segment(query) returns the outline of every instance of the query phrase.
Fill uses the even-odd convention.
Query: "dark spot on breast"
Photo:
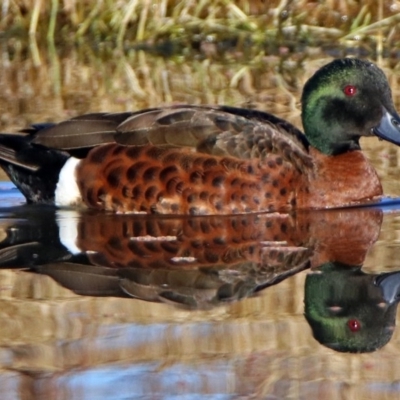
[[[191,194],[187,196],[187,201],[189,204],[197,200],[197,194],[195,193],[191,193]]]
[[[89,161],[92,163],[98,164],[102,163],[108,154],[110,150],[114,148],[115,145],[113,145],[107,144],[109,145],[104,145],[96,147],[96,148],[89,152]]]
[[[191,183],[198,183],[202,182],[203,178],[203,175],[201,171],[193,171],[190,175],[189,179]]]
[[[204,161],[203,166],[204,169],[209,169],[215,167],[217,165],[217,161],[213,158],[208,158]]]
[[[281,166],[283,164],[283,160],[282,157],[277,157],[276,160],[275,159],[277,165]]]
[[[126,172],[126,177],[129,182],[132,182],[136,180],[137,176],[137,171],[135,165],[132,165]]]
[[[287,193],[287,189],[285,188],[281,188],[280,190],[280,194],[281,196],[285,196]]]
[[[133,188],[132,193],[132,198],[136,200],[140,198],[142,195],[142,189],[140,185],[137,185]]]
[[[206,201],[208,199],[209,195],[209,193],[205,191],[201,191],[199,196],[202,201]]]
[[[203,246],[202,241],[200,240],[194,240],[190,242],[190,246],[195,249],[202,248]]]
[[[134,164],[130,167],[128,169],[126,173],[127,179],[131,182],[138,178],[141,170],[142,169],[146,167],[147,167],[148,163],[141,161]]]
[[[286,223],[282,223],[280,227],[282,233],[286,233],[288,229],[287,225]]]
[[[116,156],[121,154],[125,149],[125,147],[123,146],[116,145],[114,149],[111,154],[112,156]]]
[[[272,193],[270,192],[266,192],[264,196],[266,199],[271,199],[272,197]]]
[[[274,169],[276,166],[276,164],[274,160],[268,160],[267,165],[272,169]]]
[[[168,179],[171,174],[174,174],[178,172],[178,168],[174,165],[172,165],[165,168],[160,172],[159,177],[162,182],[164,182]]]
[[[250,174],[254,174],[254,167],[252,165],[248,165],[247,168],[247,173]]]
[[[220,237],[216,237],[213,239],[213,243],[217,245],[224,245],[226,244],[226,240],[224,238]]]
[[[226,171],[238,169],[240,165],[237,161],[229,158],[223,158],[220,163],[224,168]]]
[[[264,184],[269,182],[269,179],[270,177],[268,173],[266,173],[261,176],[261,180]]]
[[[146,155],[150,158],[154,160],[160,160],[165,153],[167,149],[154,146],[149,146],[146,151]]]
[[[273,222],[269,220],[265,223],[265,227],[269,229],[270,228],[273,226]]]
[[[193,158],[191,155],[183,154],[183,155],[181,154],[179,158],[179,163],[182,169],[186,172],[187,172],[192,169],[193,165]]]
[[[147,169],[146,170],[143,174],[143,179],[145,182],[157,179],[157,175],[159,168],[160,167],[151,167]]]
[[[216,176],[216,177],[212,179],[212,186],[214,187],[218,187],[222,186],[225,181],[225,177],[223,176]]]
[[[172,178],[166,183],[166,189],[169,194],[175,194],[176,192],[176,187],[177,185],[180,181],[178,177],[176,176]]]
[[[125,152],[126,156],[133,160],[136,160],[140,155],[143,149],[143,147],[141,146],[128,146]]]
[[[149,200],[156,197],[157,191],[158,191],[156,186],[151,186],[147,188],[144,195],[147,200]]]
[[[272,181],[272,186],[276,188],[279,186],[279,181],[275,179]]]
[[[223,209],[223,205],[222,201],[219,201],[215,203],[215,206],[216,210],[221,212]]]
[[[107,183],[113,188],[117,188],[119,185],[121,180],[121,176],[123,169],[120,165],[119,167],[113,168],[108,174],[106,178],[107,179]]]
[[[174,213],[178,213],[178,212],[180,209],[180,207],[178,203],[172,203],[171,206],[171,211]]]

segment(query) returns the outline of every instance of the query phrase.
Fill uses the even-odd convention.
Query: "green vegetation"
[[[360,47],[379,54],[386,49],[395,49],[400,41],[398,23],[400,19],[400,2],[392,0],[367,0],[362,2],[355,0],[329,0],[325,1],[311,0],[242,0],[238,1],[224,0],[137,0],[3,0],[1,9],[0,36],[7,38],[34,38],[38,41],[46,40],[56,43],[100,43],[125,49],[137,48],[184,54],[191,51],[199,51],[209,56],[234,48],[272,52],[281,51],[298,51],[303,46],[331,46]]]

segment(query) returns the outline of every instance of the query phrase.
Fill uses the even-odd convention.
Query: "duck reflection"
[[[311,327],[315,338],[322,344],[335,350],[358,352],[375,350],[389,341],[394,329],[400,282],[400,272],[372,275],[366,274],[360,270],[366,254],[378,237],[382,221],[382,210],[372,208],[303,212],[292,214],[263,214],[239,216],[223,216],[164,218],[138,215],[113,215],[91,211],[82,212],[25,206],[7,212],[1,219],[0,266],[8,268],[18,267],[50,276],[62,285],[81,295],[131,297],[154,302],[164,302],[191,309],[206,309],[248,297],[301,271],[310,268],[305,287],[305,316]]]
[[[51,252],[59,257],[51,262],[36,251],[36,257],[30,259],[24,254],[31,252],[32,244],[15,243],[2,251],[13,254],[14,260],[7,256],[1,263],[6,266],[17,265],[22,260],[35,271],[49,275],[66,287],[81,295],[134,297],[149,301],[166,302],[188,308],[205,309],[227,302],[247,297],[258,291],[308,267],[311,253],[310,238],[306,232],[308,224],[297,226],[297,219],[288,214],[272,214],[228,217],[158,218],[138,216],[66,212],[57,213],[59,245]],[[53,245],[55,235],[43,227],[42,233],[51,234]],[[59,251],[60,246],[65,252]]]
[[[315,269],[307,276],[305,286],[305,315],[307,320],[312,328],[314,336],[321,344],[338,351],[347,352],[370,352],[382,347],[390,340],[394,331],[397,307],[400,297],[400,272],[396,272],[380,274],[367,274],[361,271],[361,267],[337,262],[328,262]]]

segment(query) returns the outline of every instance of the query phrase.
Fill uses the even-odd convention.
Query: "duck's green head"
[[[370,61],[346,58],[335,60],[321,68],[309,79],[304,88],[302,98],[302,117],[305,134],[311,145],[327,155],[339,154],[347,151],[360,149],[359,140],[361,136],[370,136],[374,135],[400,146],[400,118],[394,107],[389,84],[383,71]]]

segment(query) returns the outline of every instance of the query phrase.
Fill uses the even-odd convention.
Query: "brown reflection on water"
[[[299,272],[300,268],[286,275],[284,280],[259,292],[257,296],[232,302],[221,302],[204,310],[177,308],[168,303],[111,297],[80,296],[62,287],[48,276],[22,271],[0,270],[0,361],[4,379],[15,384],[18,392],[27,392],[26,398],[81,398],[83,389],[95,398],[103,398],[110,381],[119,385],[119,394],[131,394],[150,393],[157,399],[164,394],[221,393],[265,398],[269,394],[281,398],[306,396],[334,398],[345,393],[360,393],[368,399],[368,384],[377,384],[377,393],[388,393],[390,382],[399,378],[397,365],[399,337],[396,331],[391,342],[375,355],[349,355],[336,353],[317,344],[303,315],[304,288],[306,272]],[[382,219],[380,210],[360,210],[332,211],[292,216],[264,215],[247,217],[251,224],[233,224],[230,217],[208,218],[211,229],[206,229],[206,222],[190,223],[185,219],[149,219],[135,217],[86,214],[79,221],[78,244],[97,265],[125,269],[118,254],[126,237],[142,238],[157,235],[166,238],[180,232],[180,245],[175,250],[150,247],[144,255],[145,245],[121,253],[129,263],[135,260],[135,267],[157,271],[157,266],[151,266],[153,254],[162,260],[159,270],[174,272],[180,270],[170,258],[181,257],[185,270],[195,271],[199,266],[214,268],[203,256],[208,251],[219,257],[219,268],[226,264],[228,274],[235,270],[253,277],[269,279],[270,270],[261,270],[263,263],[274,265],[272,278],[289,270],[271,257],[271,245],[279,246],[282,253],[297,246],[301,254],[299,265],[307,259],[313,267],[330,260],[361,264],[379,236]],[[260,264],[259,275],[254,275],[255,270],[237,269],[243,260]],[[1,226],[18,239],[19,229],[9,230],[13,223],[11,218]],[[383,226],[392,230],[393,214],[383,217]],[[249,247],[264,248],[264,252],[246,252]],[[0,393],[8,395],[13,391],[3,386]],[[44,231],[49,217],[45,214],[41,227]],[[23,219],[22,215],[16,218],[17,228]],[[199,243],[194,247],[189,247],[194,238]],[[233,219],[245,222],[246,217],[240,216]],[[190,256],[199,260],[193,266]],[[381,272],[379,264],[375,264],[376,273]],[[142,220],[141,229],[134,221]],[[169,379],[180,384],[171,386]],[[28,233],[27,244],[33,242]],[[8,259],[15,253],[9,252]]]

